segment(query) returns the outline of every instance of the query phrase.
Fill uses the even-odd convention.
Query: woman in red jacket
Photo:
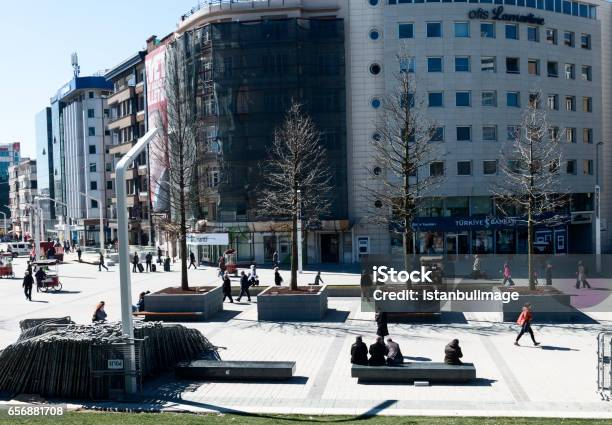
[[[541,344],[535,340],[533,331],[531,327],[531,322],[533,317],[530,303],[526,303],[522,309],[522,311],[517,320],[517,324],[521,326],[521,330],[516,339],[513,345],[519,345],[519,341],[525,332],[529,333],[535,347]]]

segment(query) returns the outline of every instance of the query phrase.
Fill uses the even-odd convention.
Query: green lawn
[[[394,425],[398,424],[407,425],[553,425],[586,424],[590,425],[611,424],[611,420],[540,419],[522,418],[459,418],[437,417],[381,417],[325,416],[271,415],[265,414],[254,415],[214,414],[204,415],[164,413],[160,414],[126,413],[71,412],[61,417],[17,419],[4,417],[0,419],[0,424],[47,424],[70,425],[118,425],[127,424],[150,425],[164,425],[217,424],[222,425],[229,424],[244,425],[318,423],[358,424],[371,425]]]

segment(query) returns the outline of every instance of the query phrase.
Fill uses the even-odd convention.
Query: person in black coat
[[[388,317],[386,312],[378,312],[380,313],[376,313],[375,318],[377,325],[377,330],[376,334],[380,337],[385,337],[389,335],[388,329],[387,325]]]
[[[157,252],[157,258],[158,256],[157,262],[158,264],[162,264],[163,263],[162,258],[162,251],[161,247],[158,247]]]
[[[370,345],[369,352],[370,356],[369,363],[370,366],[385,366],[386,364],[385,356],[387,355],[388,351],[387,346],[383,343],[383,338],[379,336],[376,340],[376,342]]]
[[[24,288],[24,292],[26,299],[27,300],[32,301],[32,289],[34,282],[34,280],[32,276],[29,272],[26,272],[26,273],[23,280],[22,287]]]
[[[133,259],[132,262],[133,265],[132,272],[137,272],[138,270],[139,258],[137,253],[134,253]]]
[[[444,363],[452,365],[461,365],[462,361],[460,360],[463,356],[459,343],[458,339],[453,339],[450,343],[446,345],[445,350],[445,354]]]
[[[223,300],[224,302],[226,298],[229,298],[231,304],[232,303],[234,302],[231,293],[231,283],[230,278],[228,273],[226,271],[223,276],[223,282],[222,286],[223,294]]]
[[[39,292],[43,287],[43,283],[47,276],[42,267],[39,267],[34,276],[36,278],[37,292]],[[27,272],[29,273],[31,277],[31,271]]]
[[[153,255],[151,252],[147,252],[145,256],[146,270],[146,272],[148,272],[152,271],[152,265]]]
[[[189,269],[193,266],[196,270],[197,268],[195,255],[191,250],[189,255],[190,263],[187,269]]]
[[[248,278],[244,270],[241,273],[241,278],[240,282],[241,290],[239,295],[237,299],[238,302],[240,302],[242,296],[245,295],[247,296],[249,302],[251,302],[251,298],[249,290],[250,283]]]
[[[275,284],[276,286],[280,286],[282,284],[283,280],[282,276],[280,275],[278,267],[277,267],[273,270],[275,271],[274,278]]]
[[[99,254],[99,270],[100,272],[102,267],[108,271],[108,269],[105,265],[104,255],[101,251]]]
[[[351,363],[358,365],[368,365],[368,359],[367,357],[368,353],[368,349],[366,345],[362,340],[362,336],[357,336],[356,341],[351,347]]]

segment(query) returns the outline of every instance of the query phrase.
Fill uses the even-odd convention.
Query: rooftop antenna
[[[80,67],[78,63],[78,57],[76,52],[75,52],[71,54],[71,65],[72,63],[74,77],[77,78],[79,75],[80,71]]]

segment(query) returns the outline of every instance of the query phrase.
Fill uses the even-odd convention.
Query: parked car
[[[13,255],[13,257],[22,256],[29,256],[32,246],[29,242],[9,242],[0,244],[0,251],[7,252],[11,252]]]

